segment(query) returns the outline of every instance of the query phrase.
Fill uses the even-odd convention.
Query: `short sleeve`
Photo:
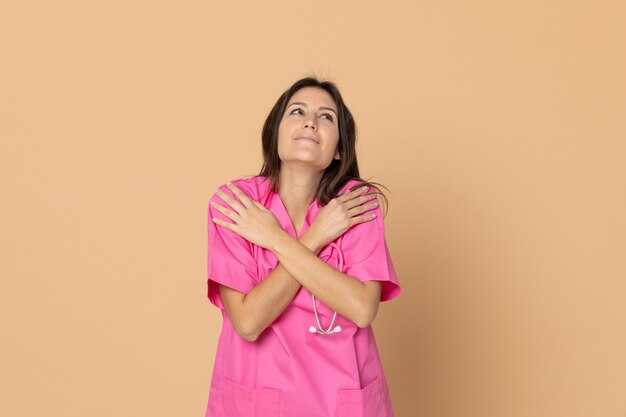
[[[344,273],[358,279],[363,282],[373,280],[381,281],[381,296],[380,301],[387,301],[398,297],[401,292],[401,286],[386,242],[384,224],[382,211],[380,205],[375,209],[364,213],[375,213],[377,218],[354,225],[342,235],[342,250],[344,258]]]
[[[207,296],[212,303],[221,309],[225,308],[220,295],[218,283],[229,287],[246,294],[257,284],[257,264],[252,252],[252,244],[237,233],[215,223],[211,218],[215,217],[231,223],[234,222],[209,204],[213,201],[227,208],[232,208],[216,194],[209,199],[208,210],[207,285]],[[238,199],[227,186],[219,186],[220,189],[234,198]]]

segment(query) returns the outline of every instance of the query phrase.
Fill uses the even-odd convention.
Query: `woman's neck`
[[[292,219],[303,219],[309,206],[314,200],[318,186],[322,176],[322,172],[315,172],[309,171],[305,172],[292,170],[283,166],[280,173],[280,188],[278,193],[288,213]]]

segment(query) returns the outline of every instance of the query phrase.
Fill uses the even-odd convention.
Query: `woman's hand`
[[[375,218],[375,214],[368,213],[363,215],[359,214],[374,209],[379,205],[375,193],[363,195],[369,187],[363,186],[355,190],[346,192],[331,200],[326,206],[321,208],[314,221],[307,231],[307,233],[314,233],[316,241],[322,244],[322,247],[335,240],[353,226],[357,224],[369,221]],[[372,202],[373,199],[377,201]]]
[[[233,211],[219,204],[212,201],[211,205],[227,217],[235,222],[231,223],[218,218],[211,219],[218,225],[233,231],[247,240],[263,248],[269,249],[275,240],[285,233],[273,213],[257,201],[250,198],[239,188],[234,184],[229,182],[227,185],[232,192],[238,197],[239,201],[217,188],[216,194],[232,207],[235,211]]]

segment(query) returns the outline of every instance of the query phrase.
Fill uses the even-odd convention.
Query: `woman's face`
[[[306,162],[321,170],[327,169],[333,158],[339,159],[339,154],[337,148],[339,137],[337,107],[331,95],[323,89],[315,87],[304,87],[297,91],[290,99],[279,125],[278,136],[278,154],[282,162]]]

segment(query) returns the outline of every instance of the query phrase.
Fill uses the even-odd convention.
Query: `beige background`
[[[399,299],[382,304],[374,326],[398,417],[626,417],[626,219],[626,127],[626,3],[622,1],[413,1],[374,3],[359,1],[308,2],[118,1],[39,1],[4,1],[0,7],[0,153],[1,237],[0,416],[203,416],[222,316],[206,297],[206,207],[213,189],[230,179],[257,173],[261,165],[260,136],[262,122],[280,93],[299,77],[314,73],[336,81],[358,122],[361,175],[390,187],[387,238],[404,291]]]

